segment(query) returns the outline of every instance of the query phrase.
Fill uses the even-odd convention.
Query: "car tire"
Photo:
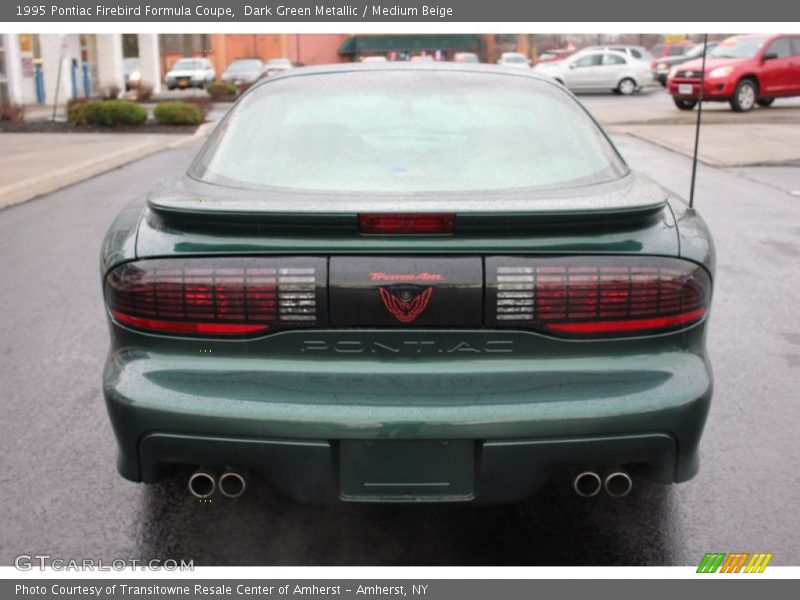
[[[758,87],[755,81],[751,79],[742,79],[737,85],[730,100],[731,109],[735,112],[748,112],[753,109],[756,103],[758,95]]]
[[[769,98],[762,98],[757,100],[756,102],[759,106],[764,107],[768,107],[772,105],[775,100],[774,96]]]
[[[697,104],[697,100],[688,100],[677,98],[673,98],[673,102],[678,109],[687,111],[695,109],[694,108]]]
[[[630,95],[634,94],[637,90],[637,85],[635,81],[631,78],[624,78],[618,83],[617,90],[619,94],[624,95]]]

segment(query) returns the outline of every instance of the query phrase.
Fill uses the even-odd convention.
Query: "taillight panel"
[[[708,308],[711,292],[711,281],[706,271],[696,264],[678,259],[641,256],[592,256],[562,257],[491,257],[486,259],[486,322],[489,326],[522,328],[565,337],[611,337],[650,334],[684,328],[702,319]]]
[[[107,276],[105,294],[109,310],[117,321],[132,328],[179,335],[234,336],[260,335],[284,329],[323,326],[327,318],[327,260],[322,258],[294,258],[232,257],[228,258],[185,258],[149,260],[127,263],[116,268]]]
[[[356,307],[352,298],[328,290],[330,262],[327,257],[195,257],[145,260],[122,264],[109,273],[105,282],[105,299],[112,318],[124,326],[158,334],[210,337],[255,337],[287,329],[341,327],[365,328],[390,325],[397,328],[477,327],[526,329],[557,337],[580,338],[608,338],[654,334],[682,329],[702,320],[708,310],[712,285],[708,273],[696,263],[673,258],[622,255],[618,256],[493,256],[473,259],[477,265],[468,302],[475,317],[466,319],[463,293],[454,298],[448,287],[463,285],[441,269],[464,258],[408,257],[373,259],[337,257],[340,263],[347,263],[356,281],[387,277],[392,280],[358,286],[360,306]],[[384,296],[411,288],[430,289],[425,307],[413,318],[394,319]],[[431,265],[439,265],[444,283],[396,283],[392,277],[430,277]],[[350,317],[331,321],[330,315],[346,314]],[[481,319],[481,278],[484,289]]]

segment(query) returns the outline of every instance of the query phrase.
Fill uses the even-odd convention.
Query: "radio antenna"
[[[695,136],[692,170],[690,192],[689,203],[689,207],[693,209],[696,178],[700,130],[704,95],[704,86],[706,74],[706,57],[708,50],[708,35],[706,32],[703,36],[703,51],[700,83],[698,101],[698,107]]]

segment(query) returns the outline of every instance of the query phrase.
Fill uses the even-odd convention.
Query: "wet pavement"
[[[187,495],[185,478],[178,477],[148,486],[123,481],[115,472],[115,444],[101,395],[101,371],[108,342],[98,273],[99,243],[111,219],[128,201],[147,190],[155,180],[186,168],[194,148],[163,152],[34,201],[0,211],[0,476],[0,564],[11,564],[17,554],[46,553],[63,559],[193,559],[196,565],[290,564],[295,565],[696,565],[707,551],[774,552],[773,564],[800,564],[800,517],[798,513],[800,444],[800,322],[796,316],[800,293],[800,198],[789,192],[800,189],[800,168],[784,168],[778,175],[757,169],[723,170],[700,166],[697,204],[715,235],[719,262],[709,341],[716,382],[714,401],[703,442],[701,473],[686,485],[664,486],[637,481],[633,493],[624,499],[575,497],[565,476],[552,478],[536,497],[517,505],[480,508],[457,506],[392,507],[369,505],[307,506],[275,497],[261,481],[252,478],[247,493],[239,499],[202,504]],[[615,139],[629,162],[682,194],[688,191],[689,159],[627,136]]]

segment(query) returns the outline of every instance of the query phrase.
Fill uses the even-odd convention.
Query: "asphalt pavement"
[[[8,565],[20,554],[45,553],[62,559],[192,559],[199,565],[693,565],[708,551],[773,552],[773,565],[800,565],[799,462],[800,323],[797,317],[800,283],[800,199],[790,191],[800,189],[800,168],[787,167],[777,176],[758,168],[730,170],[699,166],[696,203],[715,235],[719,261],[709,341],[716,382],[714,401],[703,442],[701,472],[693,481],[672,487],[637,481],[631,496],[621,499],[576,497],[566,477],[554,477],[533,499],[511,506],[476,508],[449,505],[404,507],[365,505],[312,506],[296,504],[273,495],[263,482],[252,478],[246,494],[239,499],[202,504],[188,496],[185,479],[179,476],[154,485],[133,484],[120,478],[115,471],[115,445],[101,394],[101,371],[108,343],[98,270],[100,240],[113,217],[127,202],[148,190],[156,180],[185,169],[195,150],[183,148],[165,151],[36,200],[0,211],[0,564]],[[680,193],[687,193],[691,162],[686,157],[624,135],[615,139],[628,161]]]

